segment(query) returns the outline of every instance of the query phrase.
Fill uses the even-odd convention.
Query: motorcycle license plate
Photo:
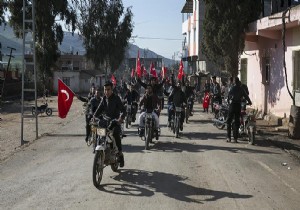
[[[181,112],[182,110],[182,108],[180,107],[175,107],[176,112]]]
[[[152,119],[152,113],[148,114],[147,112],[146,117],[148,119]]]
[[[97,128],[97,135],[101,136],[105,136],[106,134],[106,129],[104,128]]]

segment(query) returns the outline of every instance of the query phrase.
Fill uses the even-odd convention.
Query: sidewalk
[[[288,136],[287,127],[280,126],[280,127],[277,126],[266,120],[258,120],[256,121],[257,125],[257,134],[264,139],[273,145],[277,147],[281,148],[293,156],[299,158],[300,160],[300,139],[298,140],[288,138]]]

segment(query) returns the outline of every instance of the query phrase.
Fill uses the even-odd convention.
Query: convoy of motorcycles
[[[118,123],[116,119],[111,119],[105,115],[100,119],[94,119],[90,122],[91,128],[91,133],[90,138],[88,141],[88,146],[92,145],[92,149],[94,154],[93,171],[92,170],[93,183],[96,188],[100,188],[101,181],[103,176],[103,171],[106,166],[110,166],[115,173],[118,169],[120,164],[116,142],[112,134],[113,129]],[[186,106],[178,107],[173,106],[171,119],[169,129],[177,139],[182,129],[182,123],[183,121],[188,122],[188,118],[192,112],[191,103],[196,98],[192,96],[187,101]],[[242,103],[239,133],[239,137],[247,137],[249,144],[255,144],[256,123],[254,113],[246,113],[246,103]],[[155,119],[151,112],[146,112],[143,120],[145,127],[144,134],[141,138],[145,143],[145,150],[149,150],[149,144],[153,142],[154,137],[157,141],[160,135],[160,131],[156,129]],[[214,103],[214,112],[213,125],[219,129],[223,129],[227,126],[226,121],[227,121],[229,105],[225,103],[223,104]],[[126,109],[127,115],[124,124],[127,129],[136,119],[138,105],[136,102],[131,104],[126,104]],[[155,111],[159,117],[159,110],[155,110]],[[185,119],[182,121],[183,114],[185,114]],[[235,129],[234,122],[232,123],[233,129]]]

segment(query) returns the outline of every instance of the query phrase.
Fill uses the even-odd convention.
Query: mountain
[[[3,56],[3,61],[8,59],[7,55],[11,52],[7,47],[12,47],[17,50],[12,52],[18,62],[21,60],[22,50],[22,44],[23,40],[15,37],[13,30],[10,26],[6,25],[6,26],[1,25],[0,28],[0,41],[2,44],[2,49],[1,49]],[[64,37],[63,41],[59,47],[59,50],[63,53],[68,53],[72,52],[74,53],[78,52],[78,54],[83,55],[85,54],[85,49],[83,45],[83,41],[80,35],[76,34],[72,34],[71,32],[64,32]],[[164,61],[165,66],[170,66],[175,62],[172,60],[164,57],[150,50],[144,51],[144,49],[140,48],[136,45],[132,44],[129,44],[126,54],[126,58],[133,58],[137,57],[138,51],[140,51],[140,57],[144,56],[148,58],[163,58],[163,63]]]

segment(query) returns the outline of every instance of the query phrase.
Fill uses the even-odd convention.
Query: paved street
[[[92,171],[93,155],[90,147],[86,146],[84,142],[84,123],[82,115],[64,125],[58,130],[45,136],[17,153],[0,164],[0,209],[138,209],[273,209],[299,209],[300,183],[299,177],[300,169],[298,160],[294,159],[282,150],[274,147],[252,146],[243,141],[237,144],[225,142],[225,132],[212,126],[209,114],[200,113],[198,109],[189,124],[185,124],[183,133],[179,139],[174,138],[172,134],[166,127],[166,114],[165,109],[161,116],[162,137],[147,151],[144,150],[144,142],[137,137],[136,125],[126,131],[127,137],[123,139],[125,162],[125,167],[121,169],[119,173],[114,173],[108,166],[104,171],[101,190],[96,189],[92,182]]]

